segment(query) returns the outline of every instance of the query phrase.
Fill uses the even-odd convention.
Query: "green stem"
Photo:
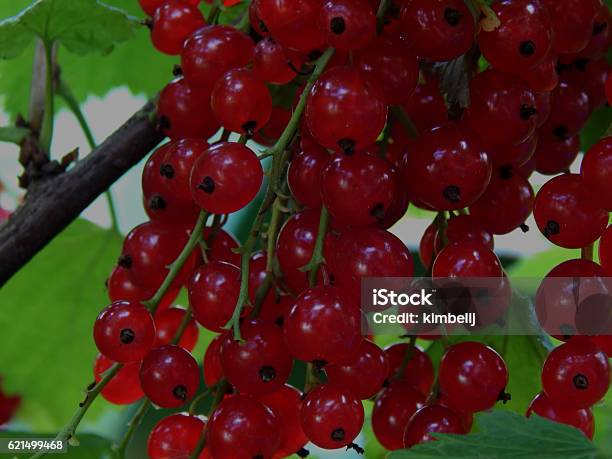
[[[409,339],[408,346],[401,362],[394,376],[396,379],[400,379],[403,375],[414,354],[415,345],[416,341],[416,335],[411,335]]]
[[[229,386],[225,380],[222,380],[218,385],[217,391],[214,398],[210,409],[208,418],[210,418],[216,409],[223,399],[227,390]],[[190,456],[190,459],[197,459],[206,446],[206,429],[200,437],[200,438],[196,447]]]
[[[384,25],[384,21],[386,13],[387,10],[390,5],[391,1],[389,0],[381,0],[377,13],[377,32],[380,33],[382,32]]]
[[[311,287],[316,284],[317,276],[320,265],[325,262],[323,254],[323,249],[325,238],[327,232],[329,220],[329,215],[325,206],[321,206],[321,210],[317,236],[312,256],[310,262],[301,269],[309,271],[308,279]]]
[[[64,100],[66,104],[77,120],[84,134],[91,149],[95,149],[97,145],[89,125],[85,117],[80,108],[80,105],[69,87],[64,80],[60,80],[57,90],[57,94]],[[119,233],[119,229],[118,218],[115,203],[109,188],[105,193],[106,200],[108,205],[112,228],[115,232]]]
[[[6,142],[13,143],[19,145],[22,143],[25,138],[29,133],[29,129],[23,127],[9,126],[0,127],[0,142]]]
[[[187,243],[178,257],[171,265],[165,279],[153,297],[145,302],[144,303],[150,310],[152,314],[155,312],[161,300],[174,280],[186,261],[189,257],[202,238],[202,232],[209,214],[205,211],[201,211]]]
[[[588,260],[593,261],[594,250],[594,246],[592,242],[591,244],[581,248],[581,258],[585,260]]]
[[[53,60],[53,43],[48,43],[44,42],[45,52],[45,105],[42,125],[39,140],[39,144],[42,150],[48,154],[50,150],[53,132],[54,114],[54,98],[53,69],[54,65]]]
[[[144,399],[139,408],[132,418],[128,424],[128,428],[123,437],[121,441],[117,446],[113,448],[116,452],[119,458],[124,458],[126,449],[133,435],[152,405],[149,399]]]
[[[206,19],[206,24],[211,24],[216,23],[221,12],[221,4],[220,0],[214,0],[212,7]]]
[[[278,183],[283,163],[287,157],[286,150],[297,129],[302,114],[306,104],[307,97],[316,80],[321,74],[334,53],[334,48],[328,48],[316,62],[314,70],[310,76],[291,117],[284,131],[276,142],[268,151],[273,157],[270,177],[265,195],[256,217],[252,225],[247,239],[241,249],[241,280],[239,296],[232,316],[225,328],[233,330],[235,339],[240,340],[239,322],[243,308],[248,299],[248,284],[250,255],[255,247],[267,212],[275,200],[278,188]]]
[[[210,388],[208,388],[201,393],[196,396],[191,402],[189,406],[188,413],[193,416],[196,412],[197,405],[203,400],[210,395],[211,391],[214,387],[214,386]]]
[[[394,105],[390,107],[390,111],[395,118],[404,128],[409,136],[414,139],[418,137],[419,135],[418,131],[413,123],[410,119],[403,107]]]
[[[59,432],[55,438],[56,441],[69,442],[74,438],[76,429],[79,424],[93,402],[103,389],[119,371],[122,368],[123,364],[116,363],[106,371],[102,379],[92,387],[88,388],[86,392],[86,397],[84,401],[79,404],[79,408],[77,409],[69,423]],[[44,456],[48,452],[41,451],[30,457],[30,459],[36,459]]]

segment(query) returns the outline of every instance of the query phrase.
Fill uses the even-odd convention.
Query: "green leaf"
[[[110,440],[93,434],[78,434],[79,447],[69,447],[67,453],[59,455],[63,459],[118,459],[115,452],[111,448],[112,446]],[[42,435],[29,433],[8,431],[0,431],[0,438],[6,438],[17,439],[21,438],[25,440],[34,438],[53,440],[54,435]],[[28,453],[13,457],[21,459],[29,458],[33,453]]]
[[[10,18],[0,22],[0,42],[2,51],[0,57],[5,59],[14,58],[21,54],[34,37],[40,38],[48,47],[55,42],[60,42],[65,48],[74,53],[82,55],[89,53],[105,54],[111,51],[115,44],[128,40],[133,36],[133,29],[138,26],[138,21],[128,16],[120,10],[108,6],[96,0],[38,0],[15,17]]]
[[[12,126],[4,126],[0,128],[0,141],[13,143],[18,144],[22,142],[29,132],[27,128]]]
[[[439,440],[415,446],[411,449],[392,452],[387,458],[392,459],[426,459],[441,458],[458,459],[479,458],[502,459],[536,458],[541,459],[593,459],[601,457],[593,444],[577,429],[536,416],[528,418],[505,411],[495,411],[478,415],[477,420],[480,429],[479,433],[468,435],[434,434]]]
[[[38,254],[3,287],[0,293],[0,331],[0,362],[3,362],[0,372],[8,393],[18,393],[22,398],[22,406],[16,417],[35,431],[56,431],[69,420],[83,395],[84,388],[93,380],[92,367],[96,352],[92,336],[92,327],[98,312],[108,304],[104,283],[113,266],[120,251],[121,236],[83,220],[77,220]],[[86,419],[92,420],[111,405],[99,400],[94,403]]]

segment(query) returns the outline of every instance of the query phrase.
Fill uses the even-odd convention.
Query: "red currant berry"
[[[111,403],[119,405],[124,405],[131,404],[142,398],[144,394],[140,386],[139,375],[140,362],[131,362],[124,365],[112,379],[106,384],[101,393],[104,398]],[[107,358],[100,353],[95,360],[94,373],[96,383],[100,382],[103,377],[105,372],[111,368],[115,362]]]
[[[259,400],[273,412],[278,421],[281,428],[281,439],[279,448],[273,457],[277,459],[283,458],[294,454],[302,449],[307,444],[308,440],[302,429],[300,415],[302,403],[301,399],[302,395],[300,391],[293,387],[288,385],[284,385],[275,392],[259,397]]]
[[[358,52],[355,57],[356,66],[362,74],[380,86],[382,90],[386,104],[400,104],[408,101],[416,88],[419,77],[419,67],[417,57],[411,49],[404,36],[397,34],[385,34],[380,35],[367,46]]]
[[[495,234],[506,234],[523,225],[533,210],[534,192],[529,182],[518,174],[511,173],[502,173],[492,179],[484,194],[470,207],[470,214],[480,221],[485,228]]]
[[[302,141],[302,151],[293,158],[290,163],[287,175],[287,179],[290,190],[295,199],[306,207],[314,209],[320,208],[322,203],[320,187],[322,172],[330,161],[331,157],[324,148],[316,144],[311,147],[305,148]]]
[[[221,354],[221,363],[225,377],[240,393],[246,393],[254,395],[260,395],[273,392],[282,387],[288,378],[292,367],[292,360],[284,345],[282,330],[275,325],[258,319],[252,319],[244,322],[240,326],[242,341],[236,341],[231,334],[227,335],[222,345]]]
[[[349,445],[361,430],[364,420],[364,410],[361,402],[345,389],[328,384],[323,384],[309,392],[303,402],[301,413],[302,426],[305,434],[317,446],[327,449],[335,449]]]
[[[448,120],[448,110],[444,98],[440,92],[438,79],[433,76],[428,75],[425,82],[417,85],[414,93],[407,102],[403,104],[407,114],[419,133],[424,133],[435,127],[445,124]],[[404,129],[400,125],[398,129]]]
[[[583,181],[588,189],[593,191],[592,198],[599,204],[608,211],[612,211],[612,137],[605,137],[590,148],[583,158],[581,166],[581,174]]]
[[[546,57],[552,45],[553,39],[553,34],[551,21],[547,11],[538,0],[521,0],[517,1],[505,0],[497,0],[491,6],[501,23],[500,26],[490,31],[481,30],[478,36],[478,44],[484,56],[494,68],[505,72],[516,73],[518,69],[524,70],[535,66]]]
[[[493,250],[494,246],[493,236],[490,230],[486,229],[482,219],[476,218],[475,215],[457,215],[448,220],[446,230],[446,237],[449,243],[453,243],[472,242],[480,244]],[[436,251],[442,250],[443,246],[439,231],[436,235],[435,243]]]
[[[405,343],[396,343],[384,349],[389,365],[388,379],[402,381],[414,388],[425,396],[428,395],[432,388],[434,380],[434,369],[433,364],[429,356],[416,346],[409,351],[409,344]],[[410,351],[410,358],[401,374],[397,374],[407,355]]]
[[[595,428],[593,415],[590,408],[575,409],[553,404],[544,392],[540,392],[531,402],[527,410],[526,416],[529,417],[533,414],[540,416],[553,421],[572,426],[582,431],[589,439],[593,438]]]
[[[147,451],[149,459],[175,459],[181,457],[189,457],[196,448],[203,433],[206,425],[204,421],[198,417],[179,413],[168,416],[159,421],[155,426],[149,435],[147,445]]]
[[[257,0],[257,15],[263,22],[273,38],[284,47],[304,52],[309,52],[324,44],[324,38],[317,25],[317,19],[324,0]]]
[[[203,375],[206,386],[211,387],[218,383],[224,376],[223,373],[223,369],[221,363],[221,347],[226,337],[224,333],[216,336],[210,343],[206,349],[203,361]]]
[[[495,167],[499,170],[507,170],[521,166],[523,164],[533,157],[539,144],[539,137],[535,132],[526,140],[516,145],[512,144],[500,145],[490,148],[488,152],[491,159]]]
[[[383,219],[392,202],[395,195],[396,182],[394,174],[388,163],[380,157],[358,152],[350,155],[341,155],[333,159],[324,169],[321,180],[321,194],[323,202],[337,225],[365,226],[372,225]],[[359,196],[358,201],[354,196]]]
[[[203,28],[194,33],[186,40],[181,53],[181,69],[185,79],[190,85],[211,91],[217,81],[227,72],[233,69],[243,67],[249,64],[253,58],[254,48],[252,40],[244,33],[232,27],[223,25],[215,25]]]
[[[108,295],[111,302],[122,300],[126,300],[140,302],[152,297],[156,289],[144,290],[139,286],[134,283],[131,275],[130,270],[118,265],[113,270],[107,281]]]
[[[221,125],[229,131],[238,132],[252,138],[255,132],[267,124],[270,118],[272,110],[272,98],[266,84],[256,76],[253,71],[246,69],[233,69],[224,74],[216,83],[211,96],[211,106],[214,114]]]
[[[175,337],[187,313],[184,309],[173,307],[158,312],[154,318],[156,329],[156,339],[155,346],[158,347],[165,344],[171,344]],[[178,345],[182,347],[188,351],[192,351],[198,341],[199,333],[198,327],[193,319],[190,319],[184,330]]]
[[[233,250],[239,248],[239,244],[235,237],[230,233],[223,229],[216,230],[210,227],[205,227],[203,231],[203,237],[208,247],[206,251],[206,256],[208,261],[223,261],[238,266],[241,259],[240,255]]]
[[[335,285],[354,299],[358,304],[361,287],[361,279],[367,277],[413,277],[413,263],[410,251],[399,238],[388,231],[376,228],[356,228],[347,230],[336,239],[330,263],[335,280]]]
[[[523,142],[533,134],[536,126],[536,107],[535,96],[518,77],[490,69],[479,74],[470,81],[470,104],[468,108],[467,119],[469,125],[482,139],[488,145],[512,144]]]
[[[541,62],[535,66],[521,74],[522,79],[524,80],[532,91],[541,92],[549,92],[554,90],[557,86],[559,82],[559,77],[556,70],[557,62],[557,56],[549,55]]]
[[[283,274],[283,279],[293,291],[300,292],[308,287],[308,272],[301,269],[311,261],[314,250],[319,228],[320,212],[312,210],[305,210],[294,215],[284,224],[279,233],[276,245],[276,253],[279,265]],[[329,251],[332,243],[332,237],[329,233],[325,235],[324,245],[324,253]]]
[[[587,408],[596,403],[604,397],[610,385],[610,368],[607,355],[601,350],[587,337],[576,336],[569,341],[554,349],[546,359],[542,372],[542,386],[545,393],[553,404],[569,408]]]
[[[579,133],[591,114],[588,95],[580,88],[569,84],[565,81],[561,81],[552,94],[551,113],[548,119],[541,128],[541,133],[555,136],[561,140],[567,139]]]
[[[612,225],[607,227],[600,238],[598,252],[599,250],[599,259],[602,266],[607,273],[612,273]]]
[[[205,25],[205,21],[199,9],[188,2],[181,0],[165,0],[161,6],[156,9],[152,19],[151,38],[153,44],[160,52],[172,55],[178,55],[183,48],[183,41],[197,29]]]
[[[607,354],[610,359],[612,356],[612,335],[599,335],[597,336],[593,336],[589,338],[595,343],[595,345]]]
[[[198,89],[190,87],[182,77],[166,85],[161,93],[157,105],[157,111],[161,128],[164,134],[172,139],[191,138],[201,138],[206,139],[213,135],[220,127],[214,116],[210,104],[210,97],[211,89]]]
[[[164,4],[166,0],[138,0],[141,7],[144,12],[149,16],[153,16],[157,8]],[[196,7],[200,2],[200,0],[183,0]]]
[[[405,447],[409,448],[417,444],[437,440],[432,434],[441,433],[466,434],[460,415],[445,406],[435,405],[430,405],[420,409],[412,416],[407,425],[405,430],[403,439]]]
[[[260,189],[263,179],[263,170],[259,160],[253,151],[244,145],[237,143],[221,142],[212,146],[197,159],[192,170],[190,181],[192,196],[198,206],[212,213],[219,214],[231,213],[241,209],[254,199]]]
[[[259,0],[254,0],[250,2],[248,11],[249,17],[249,22],[251,27],[259,36],[264,37],[269,36],[269,32],[267,28],[259,16],[258,10],[259,6]]]
[[[163,408],[173,408],[181,406],[194,396],[199,385],[199,368],[197,363],[190,353],[181,347],[173,345],[164,345],[151,351],[143,360],[140,371],[140,380],[142,389],[152,403]]]
[[[142,224],[133,229],[124,239],[122,254],[118,263],[129,271],[134,281],[138,285],[148,289],[157,289],[162,283],[168,273],[168,266],[178,257],[188,240],[187,234],[182,228],[172,227],[167,224],[155,221],[151,221]],[[194,253],[186,262],[176,277],[173,285],[181,285],[187,280],[196,263],[196,254]]]
[[[493,251],[487,247],[477,243],[464,241],[460,243],[451,243],[444,248],[437,256],[433,264],[432,272],[432,276],[441,278],[448,277],[501,277],[502,273],[501,263]]]
[[[116,301],[104,309],[97,317],[94,327],[94,340],[100,352],[106,357],[114,361],[123,363],[141,360],[152,348],[155,338],[155,326],[151,315],[146,307],[140,303],[129,301]]]
[[[376,32],[376,19],[375,14],[368,0],[329,0],[323,6],[319,15],[318,21],[319,27],[327,42],[332,47],[341,50],[354,50],[365,47],[375,36]]]
[[[305,115],[309,130],[317,142],[330,149],[341,150],[349,154],[373,144],[385,125],[387,110],[382,94],[378,87],[374,86],[357,70],[349,67],[339,66],[327,70],[314,85],[308,98]]]
[[[436,253],[434,243],[436,239],[438,231],[438,228],[436,224],[430,224],[426,229],[423,234],[420,241],[419,246],[419,256],[421,261],[423,265],[427,268],[431,267],[432,263],[435,258]]]
[[[486,410],[494,406],[497,401],[505,398],[504,390],[508,382],[508,373],[505,362],[497,352],[481,343],[467,341],[453,345],[447,350],[442,358],[439,369],[439,378],[440,390],[449,406],[463,412],[476,412]]]
[[[533,211],[536,222],[541,232],[553,243],[564,248],[579,248],[589,245],[601,236],[608,223],[608,213],[593,200],[580,175],[574,174],[566,174],[554,178],[547,182],[537,193]]]
[[[281,444],[281,427],[278,420],[269,408],[250,395],[240,394],[226,399],[217,407],[210,419],[207,434],[208,445],[212,457],[222,459],[226,458],[245,459],[259,458],[264,459],[271,459]]]
[[[199,139],[184,139],[179,141],[167,144],[158,170],[156,171],[165,181],[167,189],[178,199],[189,201],[192,199],[189,183],[189,178],[194,162],[209,146],[207,142]]]
[[[388,366],[386,354],[375,344],[368,340],[363,340],[358,351],[356,358],[344,364],[329,364],[324,368],[328,378],[328,383],[340,387],[349,391],[357,398],[363,400],[373,397],[381,388],[386,378],[388,371]]]
[[[371,419],[373,431],[376,437],[383,447],[389,450],[395,450],[403,448],[403,437],[404,431],[408,422],[415,412],[423,406],[425,402],[425,396],[420,392],[416,390],[405,381],[391,381],[390,386],[382,391],[375,403],[372,413]]]
[[[260,40],[255,48],[253,70],[254,74],[263,81],[275,84],[285,84],[291,81],[297,76],[296,69],[299,70],[305,61],[301,54],[284,48],[270,37]]]
[[[215,332],[222,332],[224,326],[229,322],[237,302],[240,288],[240,271],[236,266],[220,261],[212,261],[199,267],[194,273],[190,281],[188,290],[189,300],[195,319],[204,327]]]
[[[305,290],[299,295],[284,322],[285,341],[290,351],[294,357],[307,362],[320,361],[328,363],[341,363],[353,357],[358,350],[361,342],[360,327],[361,323],[359,307],[338,288],[331,286],[320,286]]]
[[[261,128],[258,132],[256,132],[253,138],[259,144],[267,146],[272,146],[280,138],[288,124],[292,115],[291,111],[279,106],[273,106],[270,119],[266,125]]]
[[[548,10],[551,16],[554,35],[553,49],[558,54],[578,52],[585,48],[589,42],[592,36],[596,16],[602,5],[601,0],[542,0],[544,5]]]
[[[489,182],[492,171],[492,166],[487,154],[483,149],[477,136],[463,125],[456,123],[450,123],[420,136],[408,154],[402,171],[411,196],[415,196],[421,201],[437,210],[451,210],[464,208],[474,202],[484,191]]]
[[[565,139],[561,139],[545,131],[540,137],[539,143],[535,153],[536,170],[540,173],[546,175],[556,175],[567,171],[576,159],[580,150],[580,139],[579,134]]]
[[[473,44],[475,32],[474,21],[472,15],[464,2],[457,0],[413,0],[405,3],[402,9],[400,28],[406,35],[414,51],[422,58],[435,61],[449,61],[467,52]]]

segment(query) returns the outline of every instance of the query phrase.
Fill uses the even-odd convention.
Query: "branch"
[[[79,216],[82,211],[120,177],[140,160],[163,139],[163,135],[158,132],[152,119],[154,104],[149,102],[88,156],[75,164],[73,168],[67,172],[52,176],[45,176],[30,184],[25,202],[0,229],[0,286],[7,282],[15,273],[60,232]]]

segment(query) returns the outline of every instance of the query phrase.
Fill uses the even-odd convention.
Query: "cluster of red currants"
[[[533,209],[539,229],[555,244],[568,248],[586,247],[604,234],[612,204],[612,139],[604,139],[586,154],[581,173],[556,176],[535,195],[528,179],[534,170],[551,175],[565,172],[579,153],[579,132],[592,112],[604,103],[608,65],[602,57],[610,45],[610,13],[600,0],[496,0],[491,7],[500,24],[484,26],[463,0],[399,0],[381,3],[377,0],[252,0],[248,12],[250,35],[234,26],[217,24],[218,14],[205,21],[196,0],[139,0],[150,21],[152,44],[163,53],[181,56],[176,79],[161,91],[157,107],[159,126],[171,140],[149,156],[142,177],[144,207],[151,220],[134,228],[126,237],[119,262],[107,282],[111,304],[97,317],[93,335],[100,353],[94,369],[98,382],[111,367],[117,372],[101,392],[112,403],[127,404],[144,397],[163,409],[183,406],[196,395],[200,382],[199,366],[191,353],[198,339],[198,325],[218,334],[208,346],[203,361],[204,382],[217,396],[208,420],[191,413],[171,415],[160,421],[150,434],[147,452],[152,459],[199,457],[261,459],[305,453],[306,442],[330,449],[353,446],[365,420],[362,400],[376,398],[372,419],[374,433],[385,448],[398,449],[433,439],[431,432],[469,433],[473,415],[507,399],[508,370],[502,358],[491,348],[471,340],[447,347],[435,380],[432,360],[411,341],[383,349],[361,336],[360,287],[361,277],[412,277],[414,267],[409,249],[388,229],[404,215],[410,203],[440,214],[421,238],[420,258],[434,277],[505,277],[493,247],[493,237],[522,227]],[[611,381],[607,357],[597,346],[611,344],[605,336],[599,341],[575,338],[552,352],[543,370],[543,392],[533,401],[530,412],[576,426],[592,437],[592,417],[588,407],[603,397]],[[270,220],[266,249],[247,254],[222,226],[226,216],[243,208],[255,198],[264,182],[261,158],[245,142],[250,138],[269,147],[275,162],[269,180],[278,213]],[[459,59],[469,80],[470,103],[466,108],[441,90],[440,62]],[[295,359],[310,363],[306,394],[287,384]],[[273,104],[271,85],[285,85],[296,93],[292,111]],[[612,230],[606,230],[599,249],[604,268],[612,270]],[[190,310],[171,306],[183,285],[188,289]],[[202,228],[203,211],[216,215],[212,225]],[[477,74],[481,54],[491,66]],[[227,141],[231,132],[242,135],[239,142]],[[207,142],[222,127],[221,141]],[[568,276],[591,275],[585,270]],[[260,227],[250,237],[261,238]]]

